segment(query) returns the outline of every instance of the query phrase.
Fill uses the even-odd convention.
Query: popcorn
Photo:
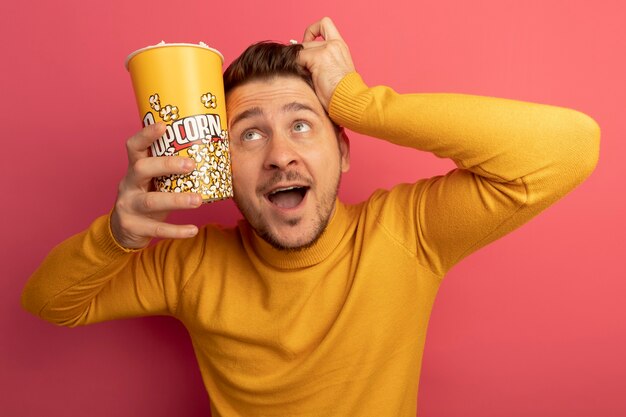
[[[217,106],[216,96],[209,92],[206,93],[201,96],[201,100],[203,104],[206,108],[210,108],[215,109]]]
[[[159,111],[159,114],[161,118],[164,122],[174,121],[178,119],[179,117],[178,113],[179,111],[177,106],[169,105],[169,104],[165,106]]]
[[[154,94],[149,97],[149,102],[150,106],[154,111],[159,112],[161,109],[160,101],[159,96],[158,94]]]
[[[194,144],[187,149],[188,156],[194,159],[199,167],[188,174],[180,174],[164,177],[160,177],[156,178],[155,183],[158,190],[169,192],[193,192],[200,193],[210,199],[220,199],[232,196],[232,183],[229,175],[226,173],[230,171],[230,159],[228,156],[228,143],[220,140],[204,144]]]

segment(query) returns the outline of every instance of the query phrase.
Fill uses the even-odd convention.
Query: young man
[[[599,128],[590,117],[569,109],[493,98],[450,94],[399,95],[387,87],[368,88],[354,70],[349,51],[332,22],[326,18],[308,27],[302,45],[256,44],[247,50],[225,72],[235,200],[245,218],[234,228],[179,226],[163,222],[169,210],[198,207],[198,196],[150,192],[151,177],[188,171],[192,167],[183,158],[148,158],[147,147],[163,133],[163,126],[150,126],[128,140],[129,168],[111,215],[98,218],[88,230],[68,240],[54,250],[28,283],[23,296],[24,307],[45,319],[68,327],[133,316],[171,315],[179,319],[189,331],[215,416],[414,416],[426,327],[436,293],[444,274],[461,259],[526,222],[583,181],[594,169],[598,156]],[[349,144],[342,127],[454,160],[458,168],[445,175],[396,186],[389,191],[378,191],[360,205],[345,205],[336,199],[340,175],[349,168]],[[153,237],[169,238],[148,247]]]

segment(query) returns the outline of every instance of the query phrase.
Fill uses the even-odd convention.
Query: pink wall
[[[626,86],[626,8],[620,0],[592,2],[580,0],[509,1],[505,0],[353,1],[320,0],[315,2],[276,0],[263,7],[252,1],[51,1],[3,2],[0,29],[2,41],[0,111],[4,118],[3,185],[0,298],[0,416],[207,416],[209,407],[185,330],[174,320],[163,318],[136,319],[72,329],[57,328],[28,315],[19,306],[19,292],[30,274],[55,243],[86,227],[92,219],[110,209],[125,168],[124,140],[140,126],[132,90],[123,62],[129,51],[160,41],[206,41],[223,52],[229,62],[247,45],[260,39],[299,39],[306,25],[324,15],[332,16],[349,44],[358,69],[370,85],[385,83],[402,92],[455,92],[506,97],[576,108],[595,117],[603,131],[600,164],[590,180],[524,228],[470,257],[452,271],[444,283],[434,309],[424,359],[419,408],[421,417],[557,416],[626,416],[624,385],[626,378],[626,281],[626,189],[620,180],[624,174]],[[343,181],[342,197],[350,202],[365,198],[373,189],[444,172],[452,163],[352,134],[353,168]],[[239,216],[229,201],[173,217],[178,221],[232,223]],[[378,167],[379,175],[371,175],[371,165]]]

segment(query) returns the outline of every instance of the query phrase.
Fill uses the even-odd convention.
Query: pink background
[[[593,116],[603,131],[600,164],[588,181],[528,225],[470,257],[453,269],[443,284],[433,312],[424,358],[419,407],[420,416],[568,416],[626,416],[624,389],[626,378],[626,270],[626,206],[624,176],[626,87],[626,8],[621,1],[398,0],[345,2],[335,0],[254,2],[250,1],[40,1],[25,0],[3,3],[0,27],[2,41],[0,113],[4,115],[2,165],[5,174],[1,221],[0,338],[0,416],[207,416],[210,408],[185,329],[170,318],[133,319],[75,329],[57,328],[23,312],[18,295],[28,277],[55,243],[87,227],[93,218],[108,211],[115,198],[117,184],[125,170],[124,140],[140,127],[124,59],[131,50],[161,41],[206,41],[226,55],[226,64],[253,41],[300,39],[306,26],[324,15],[332,16],[351,48],[356,66],[370,85],[386,84],[401,92],[454,92],[505,97],[575,108]],[[350,203],[366,198],[373,189],[442,173],[453,167],[451,162],[352,134],[352,171],[344,178],[341,196]],[[176,221],[233,223],[239,215],[231,202],[223,202],[172,217]]]

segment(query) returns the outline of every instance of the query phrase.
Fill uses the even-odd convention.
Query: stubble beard
[[[239,198],[235,189],[233,200],[244,217],[259,236],[269,244],[276,249],[284,251],[301,251],[311,247],[318,241],[329,223],[335,204],[340,184],[341,176],[341,169],[339,169],[333,186],[329,190],[322,195],[315,209],[315,217],[313,225],[313,232],[310,239],[303,243],[291,246],[270,230],[268,220],[264,218],[260,210],[255,209],[252,205]],[[291,227],[296,227],[304,220],[301,218],[287,220],[286,224]]]

